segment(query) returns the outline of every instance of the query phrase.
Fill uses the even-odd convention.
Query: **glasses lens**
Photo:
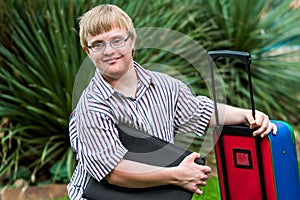
[[[102,42],[100,43],[99,43],[92,45],[91,49],[93,50],[91,51],[98,52],[103,51],[104,50],[106,45],[104,45],[106,44]]]
[[[121,36],[117,37],[115,37],[107,43],[108,42],[101,42],[91,45],[91,50],[94,52],[101,52],[105,50],[106,46],[106,45],[111,44],[109,45],[113,48],[119,48],[124,47],[126,42],[129,38],[129,36],[126,38],[125,38]]]
[[[117,48],[123,47],[125,44],[125,40],[122,36],[121,38],[117,38],[113,39],[110,43],[112,47]]]

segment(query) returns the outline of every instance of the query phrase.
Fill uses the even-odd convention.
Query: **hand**
[[[258,128],[257,130],[253,132],[254,137],[255,136],[260,135],[262,138],[267,135],[272,131],[272,132],[275,136],[277,132],[277,126],[269,120],[269,117],[265,114],[259,111],[255,111],[255,120],[252,115],[253,114],[248,113],[246,114],[246,118],[249,124],[250,128],[250,129],[257,128]]]
[[[185,158],[180,164],[177,168],[176,178],[176,182],[175,184],[180,186],[186,189],[199,195],[200,195],[204,192],[198,187],[200,186],[204,186],[206,185],[206,181],[208,178],[208,173],[212,172],[211,171],[211,168],[209,166],[205,166],[199,165],[194,162],[195,160],[196,159],[200,157],[200,154],[194,152]]]

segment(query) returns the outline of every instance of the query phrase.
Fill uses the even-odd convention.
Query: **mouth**
[[[109,58],[103,59],[103,62],[110,64],[114,63],[120,59],[122,57],[115,57],[113,58]]]

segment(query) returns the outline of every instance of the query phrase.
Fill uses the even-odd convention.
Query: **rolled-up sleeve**
[[[175,129],[177,133],[194,133],[200,136],[204,134],[209,124],[211,118],[214,111],[214,105],[212,100],[207,97],[203,96],[194,96],[189,89],[185,84],[181,83],[179,87],[178,99],[176,103],[175,118]]]
[[[79,140],[78,159],[86,171],[97,180],[99,181],[112,171],[119,162],[124,156],[126,154],[127,150],[120,141],[118,136],[118,132],[111,119],[103,114],[96,112],[91,111],[87,111],[87,112],[79,114],[77,123],[78,127],[77,126]]]

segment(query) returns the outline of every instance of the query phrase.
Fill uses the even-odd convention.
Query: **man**
[[[159,167],[130,161],[123,158],[127,151],[119,139],[116,125],[120,122],[170,142],[174,142],[174,133],[194,133],[200,135],[204,134],[208,126],[214,125],[214,106],[212,100],[203,96],[194,97],[188,87],[183,83],[167,75],[146,70],[133,60],[133,52],[136,39],[136,33],[130,17],[118,7],[113,5],[100,5],[85,13],[80,19],[80,38],[81,46],[96,67],[96,72],[90,83],[84,91],[77,105],[70,118],[70,138],[72,147],[77,157],[78,163],[68,187],[69,199],[81,199],[83,191],[88,181],[91,176],[98,180],[106,179],[109,183],[130,188],[140,188],[171,184],[177,185],[197,194],[203,194],[199,186],[205,186],[208,174],[212,169],[208,166],[201,166],[194,163],[195,159],[201,156],[197,153],[193,153],[185,158],[178,167]],[[253,119],[251,111],[226,105],[217,105],[226,111],[221,123],[226,125],[248,123],[251,128],[260,127],[253,133],[262,137],[268,134],[271,130],[276,134],[276,126],[270,122],[268,116],[261,112],[256,111],[256,119]]]

